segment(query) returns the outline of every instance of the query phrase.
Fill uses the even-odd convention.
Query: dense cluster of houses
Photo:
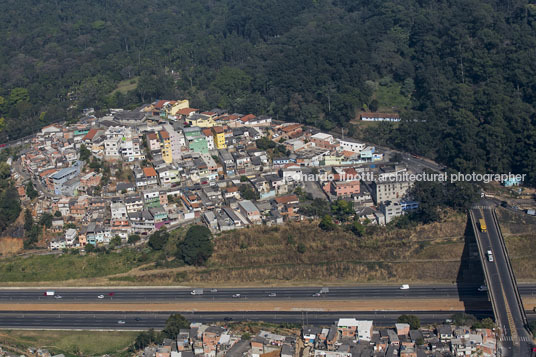
[[[275,334],[267,331],[261,331],[250,339],[245,339],[241,335],[223,326],[209,326],[193,322],[190,329],[181,330],[176,340],[167,339],[161,345],[148,347],[139,354],[145,357],[192,357],[196,356],[211,357],[223,356],[240,357],[295,357],[302,356],[327,357],[394,356],[412,357],[449,355],[456,356],[496,356],[496,334],[490,329],[479,329],[473,330],[465,326],[441,325],[429,328],[411,329],[408,323],[397,323],[394,328],[375,328],[372,320],[358,320],[354,318],[342,318],[330,327],[303,326],[300,336]]]
[[[352,201],[360,218],[383,224],[387,223],[405,210],[414,208],[416,203],[403,201],[411,183],[404,181],[386,181],[362,178],[365,173],[388,175],[407,170],[402,166],[385,164],[383,154],[366,144],[309,129],[298,123],[277,123],[267,116],[230,114],[222,110],[201,111],[190,107],[188,100],[161,100],[133,111],[118,109],[103,117],[96,118],[90,110],[76,125],[49,125],[33,138],[20,157],[21,176],[31,179],[42,196],[31,208],[36,218],[45,213],[56,213],[51,230],[62,235],[50,243],[50,250],[110,242],[115,235],[125,239],[131,234],[148,234],[165,226],[169,228],[190,222],[204,222],[211,230],[222,231],[240,228],[255,224],[275,224],[304,218],[299,211],[299,197],[293,193],[298,186],[313,191],[314,196],[331,200],[344,199]],[[112,164],[109,176],[103,183],[103,171],[89,163],[96,159]],[[270,145],[277,145],[277,150],[270,150],[255,143],[262,138],[269,138]],[[89,150],[91,159],[80,160],[81,146]],[[23,198],[25,194],[21,178],[19,193]],[[64,231],[66,225],[75,231]]]

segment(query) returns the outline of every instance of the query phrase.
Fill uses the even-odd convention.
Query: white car
[[[317,292],[318,293],[315,293],[311,296],[316,297],[320,297],[321,295],[321,294]]]
[[[118,323],[119,324],[125,324],[127,323],[123,320],[119,320]]]
[[[278,295],[274,292],[271,293],[267,296],[271,297],[275,297]]]
[[[485,285],[481,285],[477,290],[480,292],[487,292],[488,290],[487,286]]]
[[[97,297],[99,299],[104,299],[104,294],[103,296],[102,294]]]
[[[62,299],[62,296],[60,295],[55,295],[55,299]]]
[[[218,291],[218,290],[214,288],[209,291],[212,293],[217,293]]]
[[[410,288],[408,284],[405,284],[401,285],[399,289],[402,290],[406,290],[410,289]]]
[[[234,298],[238,298],[242,295],[240,294],[235,294],[231,296]]]

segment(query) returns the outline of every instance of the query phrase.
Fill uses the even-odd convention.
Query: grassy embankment
[[[248,229],[224,233],[215,237],[215,253],[205,268],[182,267],[165,269],[153,269],[148,266],[115,276],[110,280],[148,284],[191,284],[208,286],[215,285],[271,285],[372,283],[425,282],[455,282],[464,246],[465,215],[451,214],[444,222],[421,226],[413,229],[380,229],[370,236],[359,238],[352,233],[343,231],[325,232],[319,229],[316,223],[303,222],[274,227],[259,226]],[[299,254],[297,246],[305,245],[305,252]]]
[[[30,347],[47,349],[55,354],[63,353],[67,356],[89,356],[109,354],[115,356],[127,356],[128,347],[132,344],[138,332],[96,331],[58,331],[2,330],[0,333],[0,344],[22,350]]]
[[[516,278],[520,282],[532,282],[536,281],[536,260],[533,253],[536,251],[536,217],[529,216],[521,212],[516,213],[503,208],[497,208],[497,214],[501,228],[512,264]]]
[[[275,285],[307,285],[365,283],[434,282],[453,283],[457,277],[464,248],[465,215],[452,213],[443,222],[420,226],[411,229],[379,228],[372,234],[360,238],[342,229],[331,232],[325,232],[319,229],[316,222],[302,222],[273,227],[260,226],[215,235],[215,252],[206,267],[186,267],[173,259],[177,241],[181,238],[185,230],[173,234],[164,251],[146,254],[130,250],[125,252],[82,256],[67,254],[60,256],[36,256],[0,260],[0,282],[4,285],[16,285],[31,284],[80,286],[89,285],[192,285],[200,286]]]
[[[126,79],[118,83],[116,88],[109,94],[112,96],[118,92],[124,95],[128,93],[128,92],[136,89],[138,84],[139,77],[134,77],[132,78]]]

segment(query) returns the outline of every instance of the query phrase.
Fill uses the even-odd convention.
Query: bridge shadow
[[[489,317],[493,318],[493,312],[491,303],[489,300],[486,292],[478,292],[477,290],[481,285],[485,285],[485,278],[480,259],[477,243],[474,234],[469,214],[467,214],[466,226],[464,234],[465,241],[461,261],[456,280],[459,298],[464,305],[465,311],[479,318]]]

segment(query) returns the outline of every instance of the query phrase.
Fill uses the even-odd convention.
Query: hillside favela
[[[0,356],[277,357],[369,357],[536,356],[536,31],[536,2],[525,0],[439,1],[259,0],[59,0],[0,2],[0,338]]]

